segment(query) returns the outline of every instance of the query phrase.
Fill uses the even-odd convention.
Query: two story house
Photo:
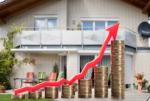
[[[85,64],[95,58],[98,54],[99,50],[108,34],[108,33],[105,29],[111,26],[117,22],[119,22],[120,26],[117,38],[119,40],[125,40],[125,84],[133,84],[134,78],[135,73],[139,72],[143,72],[146,78],[150,80],[150,68],[149,57],[150,55],[148,39],[144,40],[142,38],[138,33],[137,29],[139,24],[143,21],[148,21],[148,9],[147,4],[148,0],[96,0],[20,0],[7,0],[0,3],[0,15],[1,21],[0,28],[1,32],[1,37],[5,37],[7,32],[9,31],[12,26],[22,26],[22,32],[14,37],[14,48],[11,50],[15,52],[15,55],[18,60],[22,60],[26,57],[28,57],[35,60],[36,65],[16,65],[13,70],[12,83],[13,85],[13,78],[20,77],[24,78],[27,72],[32,71],[36,74],[41,71],[46,72],[47,76],[51,72],[54,65],[55,64],[59,65],[59,69],[67,74],[67,79],[70,79],[81,71]],[[106,51],[102,61],[98,66],[105,65],[111,68],[110,61],[110,42]],[[85,78],[91,78],[92,70],[89,70]],[[143,9],[145,13],[141,13]]]

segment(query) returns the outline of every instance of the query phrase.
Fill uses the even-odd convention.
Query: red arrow
[[[100,62],[101,62],[103,56],[105,51],[108,44],[112,37],[114,41],[115,40],[116,40],[117,33],[118,31],[119,23],[117,23],[115,24],[109,28],[107,29],[106,29],[109,33],[109,34],[104,42],[104,44],[102,46],[98,55],[98,57],[91,61],[86,64],[83,69],[82,72],[76,75],[70,80],[62,79],[58,81],[54,82],[50,82],[48,81],[40,83],[34,86],[26,87],[25,87],[18,89],[14,90],[14,93],[15,95],[20,93],[27,92],[25,91],[33,92],[42,88],[49,86],[59,86],[65,83],[69,84],[70,85],[72,84],[77,80],[84,78],[84,77],[89,69],[92,68],[96,67],[96,65]]]

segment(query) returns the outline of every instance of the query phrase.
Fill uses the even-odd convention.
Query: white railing
[[[107,36],[108,34],[109,33],[105,30],[92,31],[78,30],[76,29],[75,31],[74,29],[70,30],[56,30],[58,29],[52,30],[34,30],[30,28],[26,29],[28,28],[24,29],[23,30],[20,34],[17,34],[14,38],[14,46],[17,47],[15,46],[32,45],[41,45],[39,46],[46,45],[61,45],[59,46],[66,45],[98,45],[103,44],[103,42]],[[119,28],[119,33],[117,37],[117,39],[124,40],[126,40],[125,41],[127,45],[135,47],[136,45],[136,34],[128,29],[122,28],[120,30]]]

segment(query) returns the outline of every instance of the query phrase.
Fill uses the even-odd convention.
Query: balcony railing
[[[80,30],[74,29],[70,30],[57,30],[59,29],[51,30],[37,30],[26,28],[25,30],[24,28],[22,32],[17,34],[14,38],[14,45],[15,47],[20,46],[38,46],[36,45],[43,46],[41,45],[48,46],[54,46],[73,45],[83,45],[81,46],[88,45],[99,45],[103,44],[104,41],[108,34],[109,33],[105,30],[92,31],[86,30]],[[120,28],[118,34],[117,39],[121,40],[125,40],[126,45],[133,46],[131,47],[136,47],[136,33],[128,29],[122,28]]]

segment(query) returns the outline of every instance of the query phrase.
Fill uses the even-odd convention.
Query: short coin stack
[[[92,80],[88,80],[83,79],[79,80],[79,82],[78,86],[79,84],[78,93],[78,97],[81,98],[91,98],[92,94]]]
[[[30,92],[28,93],[28,97],[31,99],[38,99],[39,97],[39,92],[37,91],[35,92]]]
[[[98,98],[107,98],[108,96],[108,67],[106,66],[102,66],[99,68],[96,67],[94,70],[94,74],[95,88],[95,97]]]
[[[124,41],[118,40],[114,41],[112,41],[111,46],[112,61],[111,74],[112,84],[111,82],[112,88],[112,97],[115,98],[124,98],[124,88],[125,90],[124,85],[124,64],[125,66],[124,61],[125,61],[124,58],[124,54],[125,48]]]
[[[74,85],[63,84],[62,87],[62,93],[61,97],[64,98],[74,98],[75,94]]]
[[[58,87],[46,87],[45,90],[45,97],[48,98],[54,99],[58,98]]]

